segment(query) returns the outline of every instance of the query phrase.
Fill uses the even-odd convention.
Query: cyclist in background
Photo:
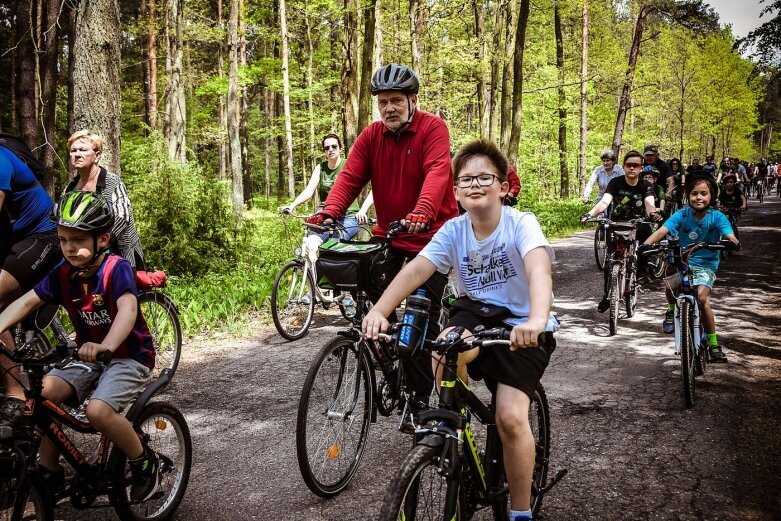
[[[621,166],[616,165],[616,155],[614,151],[610,149],[605,149],[600,154],[601,164],[594,169],[582,193],[581,197],[582,203],[588,203],[592,200],[591,196],[594,185],[597,184],[598,190],[597,201],[601,200],[609,182],[612,178],[623,176],[624,172]]]
[[[684,171],[681,161],[677,158],[673,158],[669,162],[671,173],[671,177],[673,180],[673,191],[666,194],[666,201],[669,202],[675,201],[680,209],[683,205],[684,196],[683,191],[683,185],[685,182],[685,178],[688,171]],[[695,168],[699,170],[699,165]]]
[[[478,326],[511,328],[510,349],[475,348],[459,355],[458,374],[467,383],[467,372],[475,379],[485,379],[488,387],[496,397],[496,422],[503,448],[504,464],[510,495],[510,521],[531,520],[530,496],[535,457],[535,445],[529,421],[529,405],[537,384],[549,362],[552,338],[543,346],[538,345],[538,336],[547,331],[552,332],[559,326],[555,318],[549,317],[552,300],[551,262],[555,256],[534,214],[502,206],[502,202],[509,189],[507,178],[507,160],[492,142],[480,140],[465,145],[453,159],[457,197],[467,213],[447,222],[434,236],[429,244],[401,271],[363,321],[363,331],[371,339],[390,327],[386,318],[421,283],[434,274],[454,270],[460,297],[455,301],[450,319],[440,337],[452,331],[464,337],[470,336]],[[442,378],[441,360],[434,360],[438,380]]]
[[[737,185],[737,179],[735,174],[729,173],[722,181],[725,188],[719,192],[718,199],[718,204],[721,210],[743,210],[747,209],[747,200],[741,189]]]
[[[667,192],[671,192],[674,186],[674,182],[671,177],[672,177],[670,167],[667,162],[660,158],[657,145],[650,144],[645,146],[643,151],[644,165],[647,166],[653,166],[657,168],[659,172],[657,183],[660,186]]]
[[[665,193],[663,187],[659,186],[657,182],[659,176],[659,172],[657,168],[652,166],[644,166],[641,173],[643,177],[644,182],[651,186],[654,191],[655,206],[658,212],[664,212],[665,204]]]
[[[756,170],[756,181],[758,188],[758,190],[762,190],[765,195],[767,191],[768,166],[766,161],[763,157],[762,159],[757,165]]]
[[[441,118],[418,109],[419,80],[417,74],[407,66],[393,63],[376,69],[371,82],[371,94],[376,97],[381,120],[368,125],[359,135],[340,174],[328,195],[322,210],[308,219],[311,224],[328,224],[341,217],[369,181],[377,194],[375,202],[377,225],[372,232],[377,237],[385,237],[392,221],[400,220],[409,232],[401,234],[393,239],[384,267],[388,282],[400,271],[404,263],[413,259],[447,220],[458,215],[451,171],[449,130]],[[418,357],[409,364],[407,375],[413,391],[409,406],[414,417],[427,408],[434,382],[428,357]],[[447,275],[437,272],[419,285],[432,303],[430,316],[439,316],[442,296],[447,282]],[[436,338],[440,328],[436,321],[432,321],[428,330],[428,338]],[[375,287],[369,293],[370,300],[376,303],[385,287]],[[414,429],[406,415],[403,430],[410,432]]]
[[[709,154],[706,158],[706,163],[702,165],[702,171],[710,175],[715,179],[717,174],[717,166],[714,161],[714,156]]]
[[[724,235],[737,247],[739,243],[726,216],[713,208],[716,204],[717,183],[709,175],[695,174],[688,178],[685,185],[689,206],[678,211],[645,241],[640,251],[657,242],[668,234],[679,237],[682,248],[698,242],[716,243]],[[727,358],[718,342],[715,319],[711,305],[711,293],[720,261],[720,251],[704,249],[697,249],[689,258],[693,286],[696,286],[704,328],[707,335],[707,343],[709,356],[712,362],[726,362]],[[675,297],[669,286],[666,290],[668,305],[663,323],[664,333],[672,333],[674,329],[674,311]],[[667,279],[672,286],[675,280],[679,280],[678,273]]]

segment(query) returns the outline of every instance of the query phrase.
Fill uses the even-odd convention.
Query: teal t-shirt
[[[679,237],[681,247],[685,247],[698,242],[717,243],[722,236],[734,233],[732,228],[726,216],[720,211],[710,208],[702,219],[698,221],[694,218],[694,213],[690,207],[686,207],[673,214],[664,224],[671,236]],[[705,267],[716,271],[719,265],[720,255],[720,250],[699,249],[693,253],[689,259],[690,266]]]

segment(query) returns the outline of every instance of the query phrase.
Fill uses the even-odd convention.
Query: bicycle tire
[[[189,428],[181,412],[172,405],[165,402],[151,402],[146,405],[133,423],[134,429],[148,438],[146,444],[150,450],[161,456],[162,469],[160,491],[144,503],[132,503],[129,498],[130,473],[126,455],[118,447],[114,446],[110,461],[114,461],[111,472],[113,480],[109,498],[119,518],[125,521],[162,521],[170,519],[178,507],[186,491],[192,463],[192,443]]]
[[[297,340],[306,335],[313,319],[315,300],[314,283],[310,272],[304,273],[304,265],[298,261],[291,261],[280,269],[275,279],[272,290],[271,307],[274,324],[281,337],[291,341]],[[283,290],[280,292],[280,284],[283,284]],[[299,287],[299,283],[304,285]]]
[[[681,365],[685,404],[688,409],[694,405],[695,382],[695,368],[696,348],[694,342],[699,342],[699,335],[693,329],[693,313],[691,305],[688,301],[684,301],[681,305],[680,310],[680,322],[681,332],[680,336],[681,346]],[[695,333],[697,336],[695,340]]]
[[[638,290],[636,269],[630,269],[625,277],[625,288],[624,301],[627,318],[631,318],[634,316],[636,308],[638,296]]]
[[[544,495],[539,493],[547,484],[550,457],[551,428],[550,423],[550,411],[546,393],[542,384],[538,382],[533,399],[530,404],[530,423],[535,440],[535,465],[532,480],[531,510],[535,516],[541,511]]]
[[[158,291],[143,291],[137,299],[142,313],[146,321],[154,341],[156,355],[155,360],[155,365],[152,372],[152,377],[156,378],[166,368],[171,370],[171,377],[175,373],[181,358],[182,344],[182,333],[177,309],[173,301],[166,295]]]
[[[54,504],[53,499],[41,476],[35,472],[27,475],[25,483],[16,491],[12,495],[0,498],[0,521],[54,521]]]
[[[598,224],[598,225],[595,231],[594,242],[594,251],[596,264],[600,271],[604,269],[607,258],[607,252],[606,231],[604,227]]]
[[[349,484],[357,470],[367,443],[371,422],[373,390],[372,366],[366,351],[360,352],[357,345],[353,340],[343,337],[333,339],[321,349],[311,366],[305,379],[299,403],[296,426],[296,450],[298,463],[304,482],[311,491],[320,497],[327,498],[337,495]],[[351,409],[353,414],[345,415]]]
[[[444,511],[448,488],[452,486],[460,486],[456,478],[449,481],[438,472],[439,457],[442,453],[442,447],[431,447],[427,445],[416,445],[408,454],[388,486],[381,508],[379,516],[380,521],[396,521],[400,519],[445,519]],[[460,520],[465,519],[463,504],[463,494],[459,493],[458,511],[453,519]],[[421,487],[426,488],[422,493]]]
[[[609,335],[611,336],[616,335],[619,310],[620,295],[621,291],[620,285],[621,279],[621,267],[620,263],[616,263],[611,268],[611,273],[610,286],[608,298],[609,302]]]

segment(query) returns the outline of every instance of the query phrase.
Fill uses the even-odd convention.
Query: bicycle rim
[[[297,261],[293,261],[284,266],[277,275],[272,290],[272,317],[277,330],[286,340],[296,340],[303,337],[307,333],[313,317],[315,300],[314,285],[310,274],[304,272],[304,265]]]
[[[327,344],[320,352],[311,367],[304,384],[299,404],[296,429],[296,443],[297,457],[302,477],[310,490],[321,497],[331,497],[342,491],[349,483],[357,470],[367,442],[371,422],[372,400],[372,389],[371,367],[366,353],[359,354],[357,346],[351,339],[337,337]]]
[[[700,340],[694,338],[695,334],[693,329],[691,304],[684,301],[680,309],[681,337],[681,363],[685,402],[687,407],[692,407],[694,403],[695,379],[695,362],[696,350],[694,342]]]
[[[609,332],[611,336],[616,334],[618,318],[620,297],[621,287],[620,289],[621,269],[620,263],[617,263],[612,266],[611,273],[611,282],[609,294]]]
[[[153,339],[156,353],[155,365],[151,377],[156,378],[165,369],[170,369],[173,377],[181,357],[182,339],[181,328],[176,307],[169,297],[156,291],[148,291],[140,294],[138,300],[141,311],[146,321]]]

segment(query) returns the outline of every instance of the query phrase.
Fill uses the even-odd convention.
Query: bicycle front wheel
[[[638,290],[636,269],[627,269],[628,272],[624,278],[625,280],[624,301],[627,318],[632,318],[635,313],[638,295]]]
[[[432,447],[425,445],[416,445],[407,456],[396,474],[391,481],[384,498],[379,517],[380,521],[421,520],[465,519],[461,502],[462,494],[458,494],[459,500],[455,506],[457,512],[446,512],[449,487],[459,487],[458,479],[453,478],[449,481],[439,471],[440,457],[442,453],[442,447]]]
[[[158,491],[148,500],[142,503],[131,502],[129,497],[130,485],[130,469],[125,455],[118,447],[114,447],[112,457],[115,461],[113,468],[114,483],[110,495],[110,499],[119,517],[124,521],[163,521],[171,518],[182,500],[188,483],[192,461],[192,443],[188,425],[179,410],[166,402],[149,402],[134,422],[134,429],[144,437],[146,446],[158,456],[160,468],[160,483]]]
[[[4,494],[4,497],[0,497],[0,521],[49,521],[54,519],[53,500],[41,477],[37,474],[29,474],[25,484],[14,494]]]
[[[607,252],[606,231],[604,227],[600,225],[598,225],[595,231],[594,244],[594,251],[596,263],[599,269],[603,271],[607,257]]]
[[[282,337],[291,341],[299,339],[306,335],[311,324],[314,312],[315,298],[314,283],[310,273],[304,271],[304,264],[298,261],[292,261],[284,266],[277,275],[273,286],[271,303],[272,317],[276,328]]]
[[[156,353],[155,365],[152,372],[152,377],[156,378],[165,369],[170,369],[173,377],[180,361],[182,345],[182,335],[178,312],[174,303],[168,296],[158,291],[145,291],[139,295],[138,300],[141,311],[146,321],[153,339]]]
[[[372,368],[365,350],[360,352],[356,343],[348,338],[337,337],[322,348],[310,369],[306,378],[299,403],[296,428],[296,448],[299,467],[305,483],[312,492],[325,498],[337,495],[348,485],[356,472],[367,443],[371,419],[373,386],[371,374]]]
[[[622,271],[620,262],[612,265],[611,272],[610,287],[608,299],[609,299],[609,332],[610,336],[616,335],[618,318],[619,312],[619,305],[621,298],[621,293]]]
[[[533,399],[530,404],[529,419],[535,443],[535,464],[532,479],[531,506],[533,514],[537,515],[542,507],[543,497],[541,491],[547,484],[549,465],[551,432],[549,407],[547,397],[542,384],[538,383]]]
[[[683,384],[686,407],[692,407],[694,404],[695,382],[695,372],[696,346],[695,342],[699,342],[699,333],[694,330],[693,317],[693,311],[691,305],[688,301],[684,301],[681,305],[680,310],[680,321],[681,333],[680,337],[681,345],[681,363]]]

